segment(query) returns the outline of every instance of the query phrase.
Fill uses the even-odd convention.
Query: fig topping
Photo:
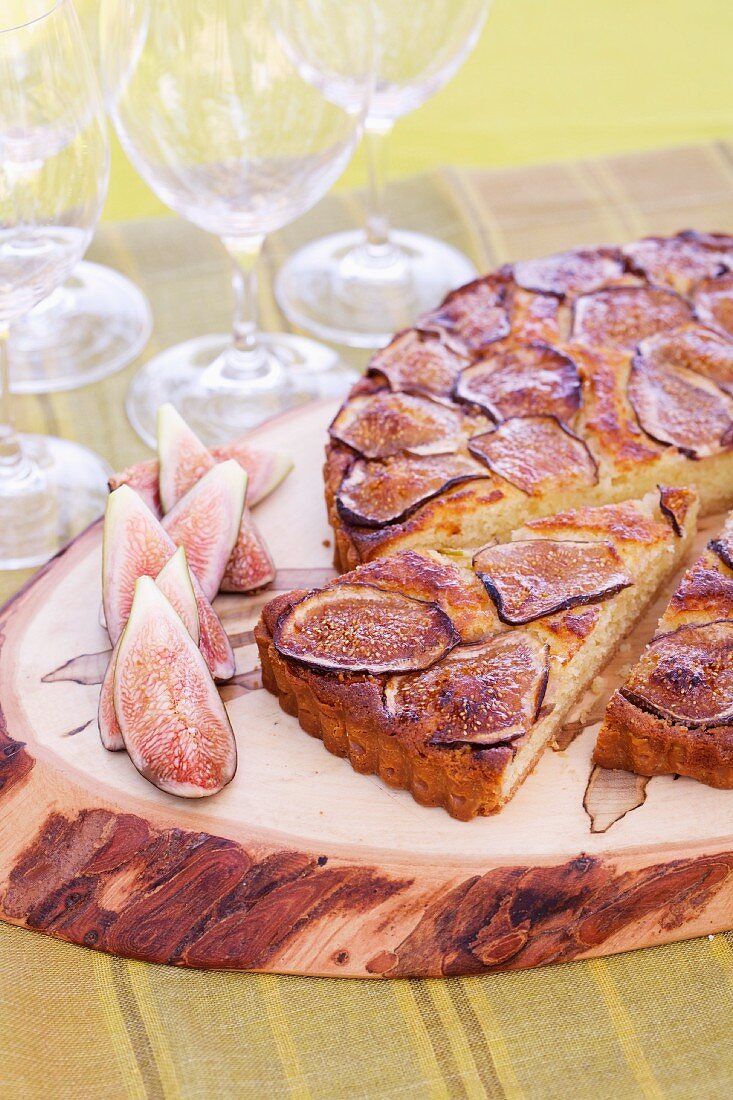
[[[508,335],[510,331],[510,321],[504,302],[505,283],[501,277],[490,275],[473,282],[449,294],[440,307],[422,317],[416,326],[422,331],[433,331],[444,336],[462,351],[479,352],[494,342]]]
[[[566,428],[552,416],[517,417],[506,420],[493,431],[471,438],[468,448],[493,471],[522,491],[530,495],[540,495],[549,488],[560,486],[571,488],[594,485],[597,481],[597,466],[585,443]]]
[[[338,584],[332,587],[310,594],[287,610],[279,618],[273,635],[274,645],[281,655],[318,668],[376,675],[382,673],[424,669],[445,655],[459,640],[449,617],[434,603],[416,600],[398,593],[359,584]]]
[[[464,419],[458,410],[421,397],[402,393],[382,392],[370,396],[354,397],[345,403],[330,426],[330,435],[349,446],[366,458],[383,458],[405,450],[412,450],[427,444],[443,445],[444,450],[454,450],[461,435]]]
[[[404,520],[422,504],[449,488],[462,482],[487,476],[486,470],[478,463],[462,454],[416,457],[405,455],[397,455],[380,462],[357,460],[342,482],[336,498],[337,510],[346,522],[371,527],[378,527]]]
[[[688,369],[661,362],[653,355],[647,355],[645,341],[634,358],[628,384],[628,396],[641,427],[653,439],[676,447],[691,458],[702,458],[733,447],[733,401],[715,384],[703,376]]]
[[[730,724],[733,720],[733,621],[716,621],[706,624],[683,626],[652,641],[621,691],[630,702],[664,719],[698,729]]]
[[[636,271],[641,272],[651,283],[664,284],[681,294],[687,294],[697,282],[707,277],[715,276],[726,269],[723,253],[695,238],[694,233],[668,238],[646,238],[625,246],[622,251]]]
[[[690,325],[671,333],[658,335],[641,342],[637,354],[646,361],[662,367],[667,366],[685,368],[707,378],[733,397],[733,344],[713,330],[697,325]]]
[[[430,730],[429,743],[441,745],[469,745],[486,748],[510,742],[528,733],[537,718],[545,694],[549,668],[548,648],[531,633],[522,630],[496,635],[480,645],[456,647],[443,661],[424,672],[390,678],[385,688],[384,698],[387,711],[401,723],[428,723]]]
[[[698,318],[704,323],[722,332],[729,337],[733,337],[733,272],[728,272],[720,277],[704,280],[698,287],[694,297],[695,312]]]
[[[624,350],[633,350],[640,341],[658,332],[663,332],[688,323],[692,318],[690,305],[671,290],[651,287],[611,287],[579,298],[575,305],[573,325],[573,338],[581,342]]]
[[[372,358],[369,365],[369,374],[379,373],[386,378],[392,390],[447,398],[451,395],[456,377],[467,363],[466,359],[447,346],[434,334],[419,333],[415,330],[407,330]]]
[[[237,763],[236,744],[226,711],[202,656],[175,610],[150,577],[140,577],[137,582],[130,616],[120,641],[114,675],[114,708],[128,753],[138,771],[161,790],[186,797],[203,797],[216,793],[233,778]]]
[[[633,584],[613,546],[608,543],[537,539],[499,544],[482,549],[474,558],[473,566],[495,604],[501,621],[513,625],[524,624],[545,616],[577,606],[601,602]]]
[[[581,405],[581,382],[577,367],[571,358],[549,346],[537,343],[523,346],[492,354],[464,370],[457,380],[455,394],[460,399],[478,405],[498,421],[515,416],[552,415],[563,421],[572,422]]]
[[[687,514],[691,505],[695,498],[694,491],[687,488],[670,487],[659,485],[660,501],[660,511],[670,523],[675,534],[679,537],[684,536],[684,526]]]
[[[518,262],[514,266],[514,279],[523,289],[562,296],[589,293],[621,277],[625,270],[617,252],[609,249],[579,250],[554,254],[546,257]]]

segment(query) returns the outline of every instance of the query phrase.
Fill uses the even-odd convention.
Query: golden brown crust
[[[572,700],[567,691],[593,676],[605,649],[608,657],[619,638],[619,622],[628,623],[644,604],[686,543],[694,524],[693,493],[690,498],[684,539],[678,539],[652,499],[595,509],[583,508],[572,514],[528,524],[516,537],[535,542],[585,540],[591,580],[599,542],[613,559],[621,584],[605,585],[606,573],[601,569],[597,603],[544,613],[527,624],[506,629],[468,555],[405,550],[369,563],[331,582],[326,589],[369,585],[438,606],[450,620],[460,641],[423,672],[372,675],[314,668],[306,659],[293,660],[282,648],[278,633],[288,609],[300,600],[302,592],[278,597],[266,607],[256,633],[266,687],[279,697],[281,705],[332,752],[348,758],[357,771],[379,774],[389,785],[408,789],[421,804],[441,806],[460,820],[497,811],[533,767]],[[590,662],[567,668],[602,623],[597,656],[591,645]],[[541,583],[531,555],[525,578],[530,587]],[[523,674],[506,649],[516,643],[524,656]],[[541,709],[528,716],[522,709],[531,696]]]
[[[329,752],[348,759],[355,771],[377,775],[389,786],[409,790],[416,801],[427,806],[441,806],[457,819],[468,820],[477,815],[494,813],[502,803],[501,782],[506,765],[514,756],[511,746],[499,746],[477,752],[468,746],[447,750],[424,741],[419,743],[416,729],[413,738],[389,736],[389,722],[382,700],[381,686],[376,679],[319,675],[286,661],[277,653],[264,617],[254,630],[262,665],[264,686],[278,697],[283,710],[296,717],[305,731],[321,739]]]
[[[605,768],[625,770],[648,776],[667,774],[685,775],[714,787],[725,789],[733,788],[733,727],[728,726],[705,729],[691,729],[646,712],[616,691],[608,705],[593,757],[595,762]]]

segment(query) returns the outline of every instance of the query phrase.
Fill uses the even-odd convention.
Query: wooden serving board
[[[356,772],[303,731],[261,687],[251,629],[272,591],[256,597],[225,596],[216,603],[237,648],[238,676],[223,692],[236,731],[240,763],[234,782],[214,799],[188,801],[163,794],[140,777],[125,754],[110,754],[101,747],[95,718],[109,643],[99,623],[101,526],[97,523],[43,570],[0,614],[0,914],[5,920],[108,952],[177,965],[349,976],[442,975],[534,966],[679,939],[733,927],[733,792],[715,791],[687,779],[637,777],[591,769],[590,755],[603,703],[620,673],[647,641],[666,598],[663,594],[586,699],[569,728],[579,734],[561,751],[548,751],[515,798],[498,816],[462,823]],[[259,444],[289,447],[298,456],[295,472],[256,512],[279,566],[277,590],[320,584],[331,575],[331,545],[322,497],[321,468],[324,431],[334,406],[322,403],[268,424],[256,433]],[[720,521],[708,519],[697,543],[701,545]]]

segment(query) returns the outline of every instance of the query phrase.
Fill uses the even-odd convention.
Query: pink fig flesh
[[[156,583],[183,622],[197,646],[200,640],[200,625],[197,600],[192,578],[187,562],[185,550],[181,545],[156,577]]]
[[[254,522],[248,508],[244,507],[238,537],[226,568],[220,587],[223,592],[250,592],[266,586],[274,580],[276,570],[273,560],[262,536]]]
[[[131,613],[120,642],[114,677],[114,707],[127,750],[134,765],[143,776],[164,792],[190,798],[206,797],[216,793],[233,779],[237,762],[236,742],[225,708],[199,650],[170,603],[148,576],[137,580]]]
[[[190,568],[196,575],[207,598],[212,600],[219,589],[228,561],[236,542],[242,517],[246,492],[247,475],[235,460],[229,460],[210,469],[162,520],[164,528],[176,544],[185,547]]]

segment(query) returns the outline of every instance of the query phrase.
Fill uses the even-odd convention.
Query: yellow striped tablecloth
[[[728,1097],[733,1094],[733,937],[724,935],[620,956],[526,972],[444,980],[366,982],[176,970],[109,957],[0,924],[0,1097],[88,1100],[127,1098],[211,1098],[506,1097],[511,1100]],[[468,250],[480,268],[565,247],[691,227],[733,231],[733,152],[723,144],[534,168],[491,172],[446,170],[398,184],[390,192],[395,220],[407,228],[426,229]],[[91,255],[135,277],[152,299],[156,324],[148,355],[180,339],[228,326],[227,264],[217,242],[173,219],[104,225]],[[73,393],[17,399],[19,426],[72,437],[91,446],[118,468],[146,453],[125,421],[122,399],[134,367],[100,384]],[[285,324],[272,299],[269,278],[284,255],[304,239],[355,222],[359,209],[357,197],[341,193],[268,243],[261,290],[264,324],[271,327]],[[24,577],[17,574],[0,577],[0,595],[7,598]]]

